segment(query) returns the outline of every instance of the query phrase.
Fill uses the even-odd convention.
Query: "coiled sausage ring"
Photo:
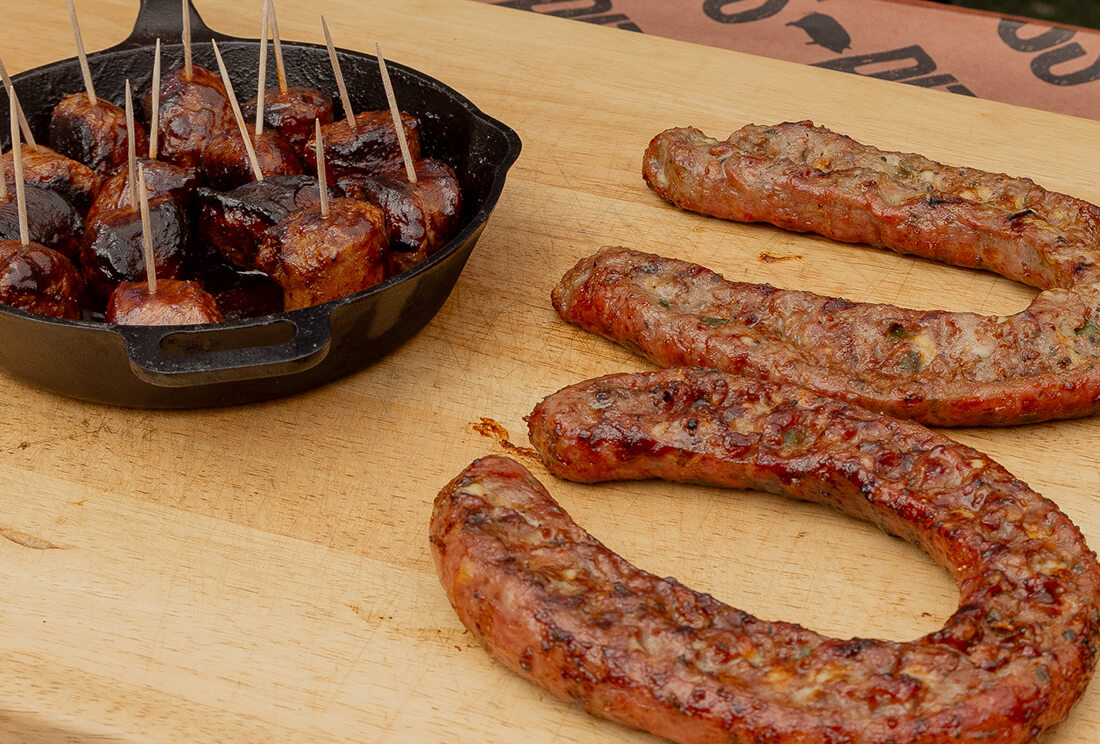
[[[571,386],[545,399],[529,417],[530,437],[552,474],[580,481],[655,478],[766,491],[829,505],[921,546],[950,571],[958,585],[961,603],[942,629],[912,641],[829,638],[797,625],[759,619],[670,579],[659,578],[630,565],[576,525],[526,469],[503,456],[478,459],[440,492],[431,519],[431,544],[444,589],[462,621],[497,660],[560,697],[578,700],[588,711],[681,742],[751,744],[1024,744],[1064,718],[1087,684],[1095,662],[1100,620],[1100,567],[1077,528],[1056,507],[988,457],[923,427],[798,389],[703,369],[672,369],[651,373],[609,376]]]

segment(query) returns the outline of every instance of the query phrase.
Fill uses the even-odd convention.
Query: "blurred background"
[[[978,9],[998,13],[1021,16],[1058,23],[1070,24],[1100,30],[1100,0],[937,0],[947,4]]]

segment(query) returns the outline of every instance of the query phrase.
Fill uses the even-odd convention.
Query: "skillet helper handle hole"
[[[117,326],[118,333],[123,337],[132,370],[143,381],[162,387],[184,387],[282,376],[305,371],[317,365],[327,356],[331,343],[331,332],[328,313],[320,306],[296,311],[293,316],[230,327],[211,325],[192,328],[176,326]]]

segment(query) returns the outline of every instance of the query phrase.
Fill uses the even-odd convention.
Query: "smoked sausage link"
[[[531,440],[553,474],[582,481],[654,478],[762,490],[829,505],[920,545],[947,568],[958,584],[961,604],[942,629],[911,641],[830,638],[798,625],[756,618],[670,579],[659,578],[632,566],[577,526],[528,471],[505,457],[477,460],[442,490],[435,502],[430,531],[433,554],[445,590],[460,619],[497,660],[559,697],[578,701],[590,712],[682,743],[855,744],[1025,744],[1065,718],[1090,679],[1100,633],[1100,568],[1077,528],[1053,505],[988,457],[925,428],[794,388],[711,370],[678,369],[602,378],[572,386],[542,401],[529,418]]]
[[[963,312],[919,311],[728,280],[697,264],[618,247],[607,247],[577,263],[552,291],[553,304],[563,319],[618,342],[664,366],[698,365],[790,383],[875,410],[937,426],[1000,426],[1090,415],[1100,410],[1100,284],[1040,292],[1027,310],[1008,316],[985,316]]]
[[[642,177],[660,196],[687,210],[742,222],[768,222],[788,230],[817,233],[838,241],[858,242],[965,267],[985,269],[1043,290],[1027,310],[1010,317],[983,317],[968,313],[922,313],[758,286],[734,293],[755,309],[703,315],[726,327],[711,334],[725,370],[744,363],[748,369],[932,425],[1008,425],[1094,414],[1100,405],[1100,207],[1083,200],[1047,190],[1030,179],[942,164],[915,153],[884,151],[805,121],[743,127],[721,142],[691,127],[666,130],[652,139],[643,156]],[[658,359],[662,364],[712,363],[696,354],[698,335],[687,345],[696,347],[679,358]],[[612,312],[624,318],[631,310],[617,306]],[[739,335],[743,319],[754,328]],[[742,349],[734,349],[737,336],[746,339]],[[727,293],[733,285],[725,283],[715,295]]]
[[[1074,197],[1046,190],[1032,180],[938,163],[918,154],[884,151],[806,121],[769,126],[747,125],[720,142],[693,128],[670,129],[654,137],[643,156],[643,178],[659,195],[685,209],[734,221],[767,222],[792,231],[814,232],[839,241],[863,243],[952,264],[991,271],[1040,289],[1067,288],[1100,281],[1100,207]]]

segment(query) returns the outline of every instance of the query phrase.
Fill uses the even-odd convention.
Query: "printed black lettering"
[[[936,70],[935,62],[919,45],[882,52],[850,56],[813,64],[814,66],[873,77],[886,80],[897,81],[932,73]],[[865,69],[911,60],[912,64],[903,67],[893,66],[886,69],[870,70]]]
[[[937,68],[934,60],[919,46],[914,46],[883,52],[852,56],[813,64],[813,66],[888,80],[928,88],[946,86],[946,91],[974,97],[974,93],[950,74],[933,74]],[[900,67],[896,65],[883,70],[882,65],[910,61],[908,66]]]
[[[1100,57],[1087,67],[1072,72],[1060,74],[1053,71],[1054,67],[1084,56],[1087,52],[1076,41],[1072,43],[1046,51],[1032,59],[1031,66],[1032,71],[1039,79],[1051,84],[1063,86],[1076,85],[1089,82],[1100,78]]]
[[[625,14],[617,13],[616,14],[592,16],[580,18],[579,20],[590,23],[605,25],[613,25],[617,28],[631,31],[642,32],[641,28],[634,23]]]
[[[579,0],[497,0],[493,4],[504,7],[530,11],[558,17],[567,18],[604,25],[613,25],[620,29],[641,32],[641,28],[622,13],[609,13],[613,7],[612,0],[583,0],[588,4],[578,7]]]
[[[974,97],[977,97],[971,90],[964,85],[960,84],[955,85],[948,85],[946,89],[947,91],[952,93]]]
[[[1001,19],[998,25],[998,35],[1008,46],[1017,51],[1029,53],[1048,49],[1071,39],[1077,33],[1071,29],[1057,28],[1052,28],[1042,33],[1028,37],[1020,37],[1019,30],[1028,24],[1008,19]]]
[[[903,80],[905,83],[916,86],[930,88],[957,82],[957,80],[953,75],[947,74],[939,74]]]
[[[726,13],[725,6],[736,6],[740,7],[744,0],[704,0],[703,11],[710,19],[723,23],[732,24],[747,23],[764,19],[776,15],[787,5],[788,0],[764,0],[755,7],[730,13]]]
[[[957,79],[953,75],[947,74],[938,74],[915,78],[906,79],[899,82],[920,87],[931,88],[942,86],[946,86],[946,90],[950,92],[974,96],[972,92],[964,86],[958,83]]]
[[[797,21],[787,22],[787,26],[799,27],[805,31],[810,38],[809,44],[815,44],[823,47],[835,53],[839,54],[851,48],[851,39],[846,29],[834,18],[826,14],[814,12],[804,16]]]

